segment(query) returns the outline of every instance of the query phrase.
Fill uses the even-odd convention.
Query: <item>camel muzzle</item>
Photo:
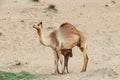
[[[33,28],[35,28],[35,25],[33,25]]]

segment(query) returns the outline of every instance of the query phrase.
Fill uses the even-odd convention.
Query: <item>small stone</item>
[[[21,62],[19,62],[14,65],[21,65]]]
[[[111,2],[115,4],[116,4],[116,2],[112,0]]]
[[[105,7],[109,7],[109,5],[105,5]]]
[[[83,15],[83,13],[80,13],[80,15]]]
[[[49,27],[46,29],[53,29],[53,27]]]
[[[0,32],[0,36],[2,36],[2,32]]]
[[[21,20],[21,22],[24,22],[24,20]]]
[[[81,6],[86,7],[86,5],[84,4]]]
[[[26,61],[25,64],[28,64]]]

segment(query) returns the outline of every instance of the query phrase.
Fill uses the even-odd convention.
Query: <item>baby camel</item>
[[[68,68],[68,63],[69,57],[72,57],[73,56],[72,51],[72,49],[63,49],[61,50],[63,57],[64,55],[64,72],[66,68],[67,73],[69,73]],[[58,68],[57,67],[58,73],[60,73]],[[58,58],[59,60],[59,57]]]
[[[70,57],[74,56],[72,54],[72,49],[62,49],[61,51],[64,57],[64,72],[66,68],[67,73],[69,73],[68,68],[68,61],[69,57]]]
[[[87,52],[86,54],[87,44],[86,39],[82,32],[81,32],[75,28],[72,24],[68,23],[64,23],[59,27],[60,28],[50,33],[49,36],[46,37],[46,35],[45,37],[43,32],[44,32],[43,26],[41,21],[39,24],[33,26],[33,28],[35,28],[36,29],[39,36],[40,42],[43,45],[49,47],[51,47],[53,50],[55,58],[55,69],[54,74],[57,74],[58,72],[58,60],[59,58],[62,66],[62,74],[64,74],[65,73],[64,68],[63,58],[61,50],[64,49],[71,49],[76,46],[80,47],[79,48],[83,53],[84,59],[84,63],[82,69],[81,73],[82,72],[85,72],[87,67],[88,59]]]

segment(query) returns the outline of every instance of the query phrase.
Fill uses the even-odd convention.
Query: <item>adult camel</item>
[[[84,62],[81,72],[85,72],[87,67],[88,60],[88,56],[86,52],[87,46],[87,42],[86,38],[83,33],[75,28],[76,27],[69,23],[64,23],[56,30],[55,30],[48,35],[49,36],[44,36],[44,31],[42,22],[41,22],[38,24],[33,26],[33,28],[35,28],[36,29],[39,36],[40,42],[43,45],[49,47],[51,47],[54,53],[55,59],[55,69],[54,74],[57,74],[58,72],[58,59],[60,59],[60,62],[62,66],[62,74],[64,74],[65,73],[64,68],[64,63],[62,54],[61,50],[64,49],[71,49],[76,46],[80,47],[79,48],[83,53],[84,58]]]

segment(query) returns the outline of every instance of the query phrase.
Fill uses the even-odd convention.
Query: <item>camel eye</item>
[[[39,23],[38,26],[40,25]]]

